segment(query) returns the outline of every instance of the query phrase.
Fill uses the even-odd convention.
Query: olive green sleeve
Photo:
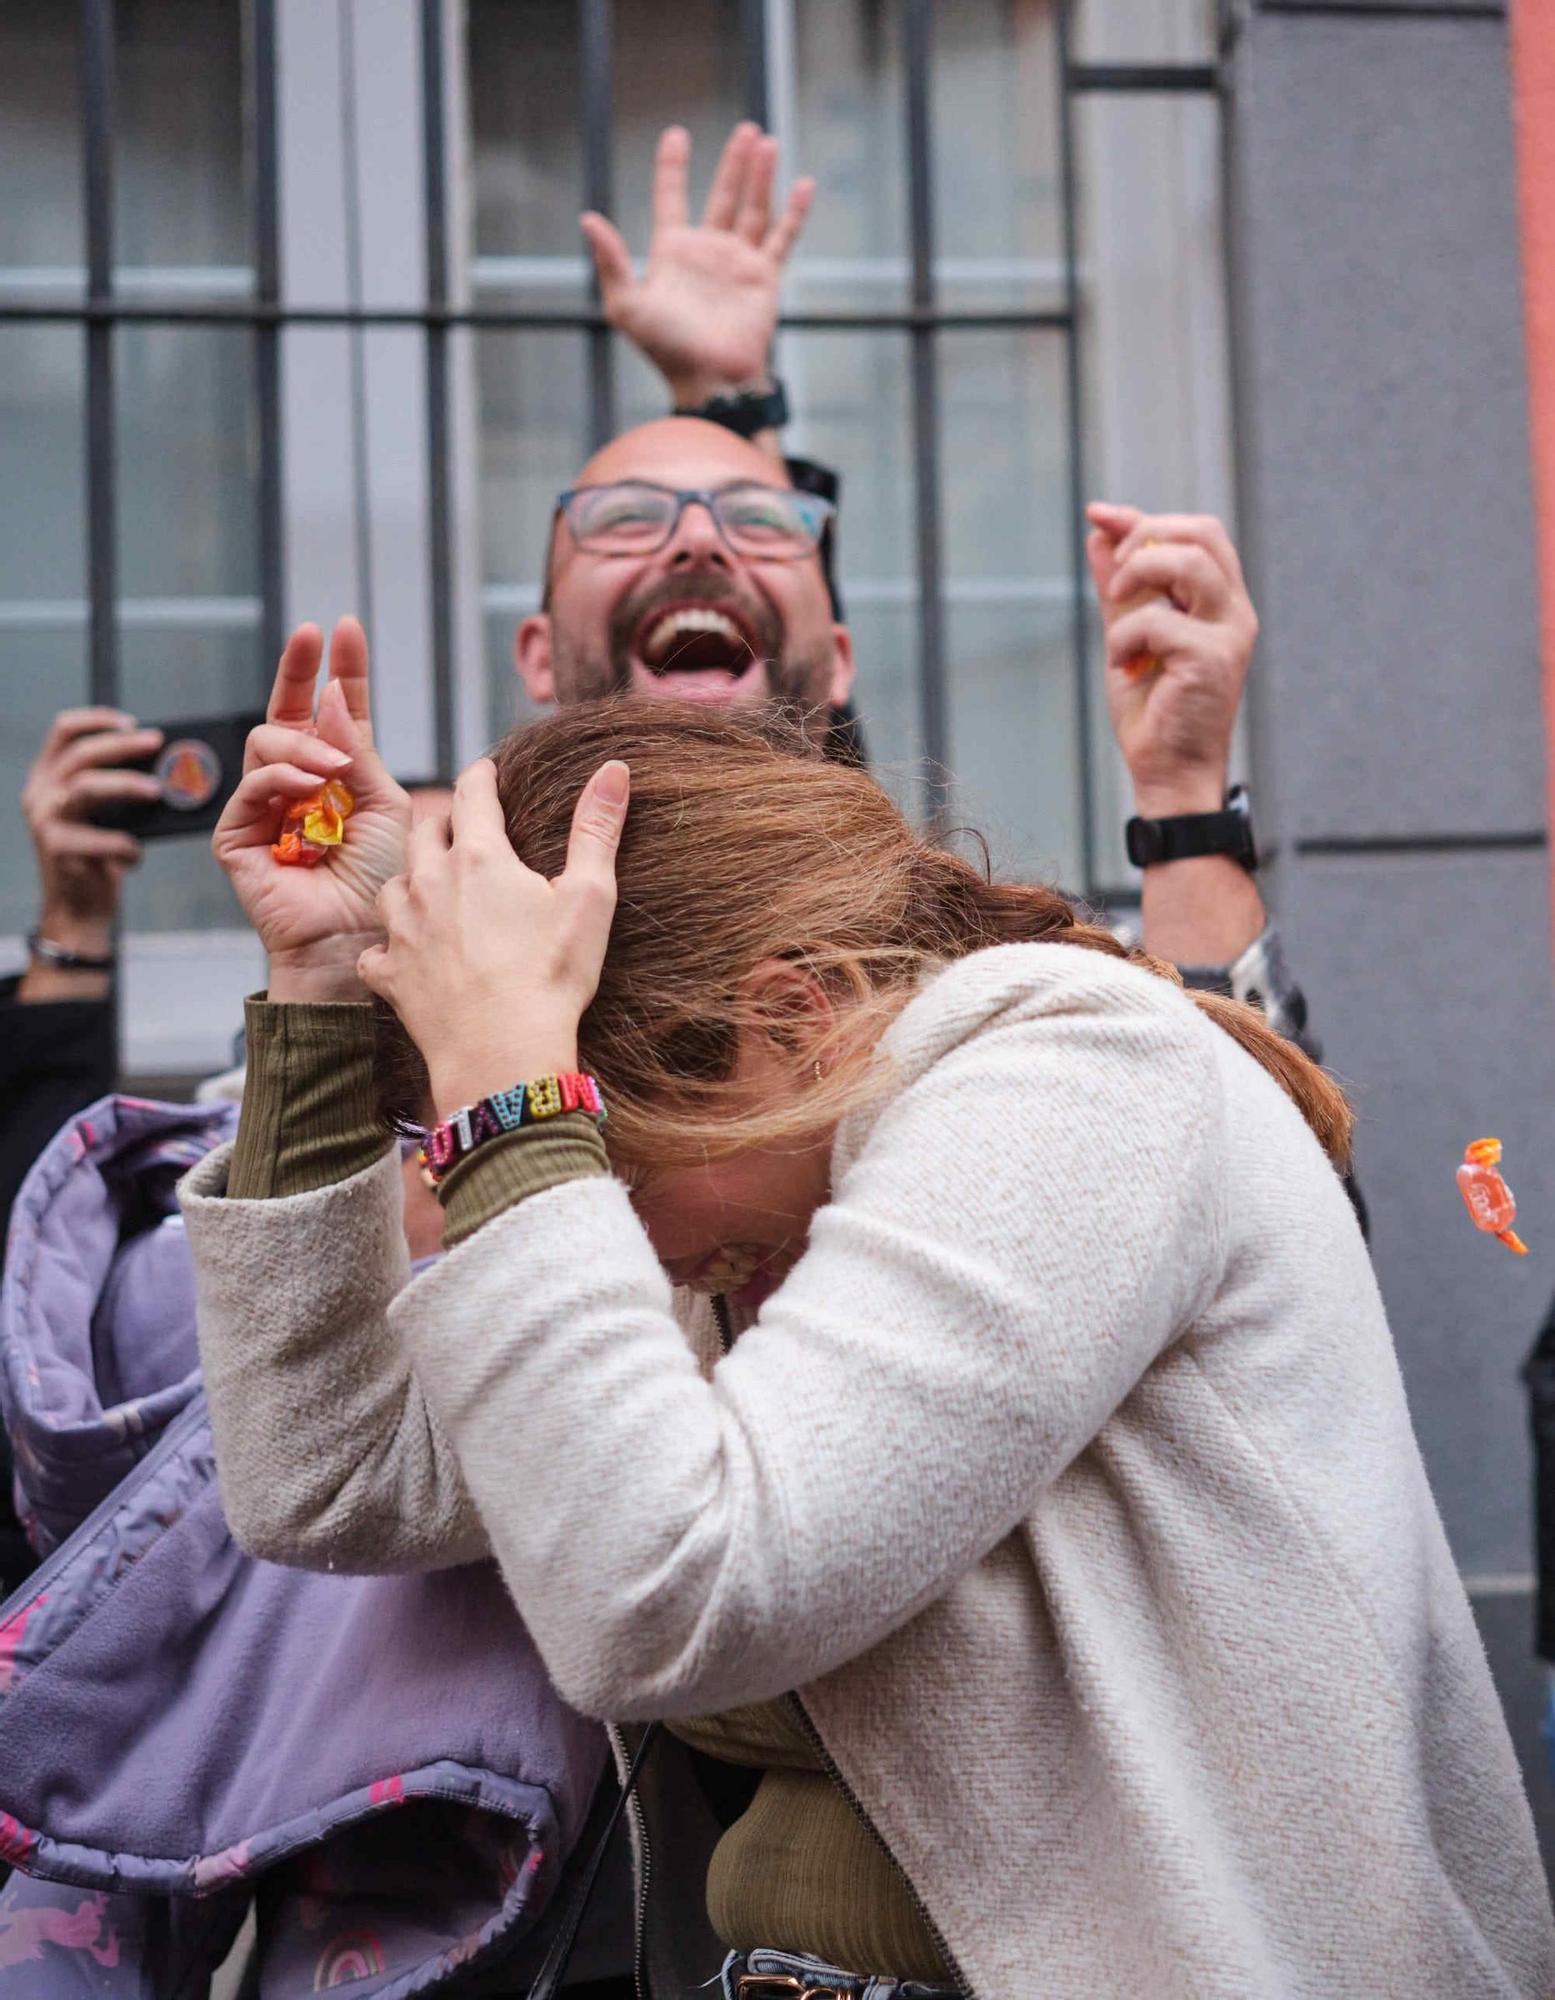
[[[273,1003],[255,996],[246,1005],[248,1064],[243,1104],[227,1191],[232,1198],[252,1199],[304,1194],[350,1178],[380,1158],[390,1138],[376,1114],[373,1095],[374,1018],[369,1004]],[[572,1113],[490,1139],[454,1167],[437,1190],[447,1218],[444,1242],[450,1248],[516,1202],[567,1180],[609,1173],[608,1158],[595,1121],[588,1113]]]
[[[452,1248],[500,1213],[529,1196],[574,1179],[609,1174],[607,1151],[594,1117],[586,1112],[573,1112],[488,1139],[452,1168],[437,1190],[446,1215],[445,1246]]]
[[[374,1028],[370,1004],[273,1003],[257,995],[246,1002],[247,1069],[242,1109],[226,1192],[235,1199],[264,1199],[311,1192],[353,1177],[380,1157],[391,1140],[375,1111],[373,1088]]]

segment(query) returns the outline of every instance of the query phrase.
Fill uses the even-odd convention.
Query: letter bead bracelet
[[[434,1190],[459,1161],[484,1143],[507,1132],[575,1112],[586,1112],[602,1125],[607,1114],[597,1081],[590,1075],[578,1072],[542,1077],[493,1094],[461,1109],[428,1131],[418,1157],[423,1178]]]

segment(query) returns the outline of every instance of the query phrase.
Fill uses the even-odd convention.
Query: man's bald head
[[[673,467],[689,457],[727,467],[722,479],[707,484],[719,484],[743,479],[791,489],[793,483],[783,462],[730,430],[699,417],[671,416],[640,424],[610,440],[586,462],[575,483],[579,485],[605,484],[626,479],[652,479],[666,484],[679,483],[660,478],[659,467]]]
[[[818,552],[797,559],[755,558],[732,549],[706,504],[686,503],[665,547],[650,554],[603,554],[578,547],[560,510],[553,525],[541,615],[524,621],[517,636],[517,665],[532,699],[569,701],[632,688],[640,693],[723,702],[793,700],[820,714],[846,699],[852,671],[849,635],[833,618],[830,593]],[[684,493],[709,493],[749,484],[792,491],[793,482],[784,464],[746,439],[701,418],[674,416],[641,424],[613,439],[592,456],[578,474],[577,486],[610,486],[636,481]],[[646,643],[649,631],[659,634],[657,648]]]

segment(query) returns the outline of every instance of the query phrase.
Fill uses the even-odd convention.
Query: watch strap
[[[1248,797],[1245,787],[1236,786],[1228,793],[1226,806],[1221,811],[1179,815],[1150,820],[1132,817],[1125,827],[1127,855],[1134,866],[1143,868],[1169,861],[1223,854],[1236,860],[1251,873],[1257,868],[1258,860],[1252,829]]]
[[[700,418],[720,425],[748,439],[763,431],[780,429],[787,423],[790,412],[785,388],[780,379],[773,377],[765,389],[742,390],[728,395],[715,395],[697,407],[676,407],[672,414]]]
[[[30,955],[37,961],[64,970],[100,973],[109,973],[115,970],[116,961],[113,955],[91,955],[74,952],[48,938],[39,931],[32,931],[27,940]]]

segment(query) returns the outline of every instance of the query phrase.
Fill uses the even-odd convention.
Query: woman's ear
[[[754,1082],[772,1083],[780,1076],[788,1078],[811,1061],[810,1051],[825,1040],[834,1024],[835,1010],[825,984],[813,971],[787,960],[771,958],[751,969],[739,982],[734,1074]]]

